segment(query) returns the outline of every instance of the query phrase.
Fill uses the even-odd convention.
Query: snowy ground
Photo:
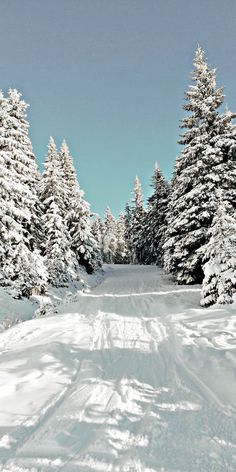
[[[87,287],[93,288],[98,285],[103,277],[103,270],[99,270],[94,275],[89,275],[81,268],[79,274],[79,280],[70,284],[68,286],[57,288],[53,287],[49,287],[46,296],[33,296],[29,299],[23,298],[21,299],[13,298],[13,294],[10,289],[0,287],[0,332],[13,325],[23,321],[29,320],[36,317],[41,316],[44,311],[48,312],[55,311],[55,307],[58,305],[63,305],[68,303],[72,299],[78,290],[86,290]]]
[[[10,472],[96,472],[221,472],[236,471],[236,307],[199,309],[200,287],[174,286],[168,277],[155,267],[128,266],[105,267],[105,276],[98,287],[78,293],[70,303],[59,305],[54,316],[39,318],[16,325],[0,335],[1,350],[0,369],[0,470]]]

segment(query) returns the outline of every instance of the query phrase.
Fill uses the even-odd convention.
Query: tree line
[[[26,103],[21,99],[21,95],[18,91],[10,89],[7,96],[0,95],[0,284],[12,288],[16,296],[29,295],[34,291],[44,294],[47,284],[58,286],[78,279],[78,267],[84,267],[87,272],[91,273],[101,265],[100,252],[91,227],[92,222],[89,204],[85,201],[83,192],[80,188],[67,144],[64,140],[58,153],[54,140],[50,138],[43,173],[39,173],[28,132],[29,126],[26,117]]]
[[[185,103],[183,107],[186,113],[180,125],[182,132],[179,143],[184,146],[175,163],[172,181],[168,184],[156,164],[152,180],[153,194],[144,207],[140,183],[137,177],[135,182],[133,203],[126,206],[124,218],[125,262],[161,265],[168,273],[172,274],[178,284],[203,284],[201,306],[209,306],[215,303],[231,303],[236,289],[236,223],[235,218],[236,196],[236,127],[233,122],[235,115],[226,108],[223,112],[222,107],[224,99],[223,88],[216,85],[216,72],[208,64],[203,51],[199,46],[195,52],[192,82],[185,95]],[[113,253],[114,243],[107,249],[108,224],[105,220],[102,243],[103,259],[116,259]]]
[[[227,109],[221,111],[224,98],[222,87],[217,87],[215,69],[210,68],[202,49],[198,47],[195,54],[192,82],[185,95],[185,115],[180,125],[182,130],[179,143],[184,147],[175,162],[173,177],[170,183],[166,182],[159,167],[155,165],[152,181],[152,195],[144,205],[140,181],[136,176],[132,202],[127,204],[121,216],[116,220],[108,207],[103,221],[91,213],[90,208],[79,185],[72,158],[65,140],[58,152],[54,140],[50,138],[43,173],[39,173],[28,132],[29,126],[26,115],[27,106],[18,91],[10,89],[7,96],[0,94],[0,284],[14,288],[16,294],[30,295],[34,289],[43,294],[48,283],[57,286],[78,279],[81,266],[90,274],[101,266],[102,261],[106,263],[121,263],[156,264],[162,266],[180,284],[203,284],[201,305],[206,306],[216,303],[231,303],[236,289],[236,244],[235,240],[236,174],[236,127],[233,122],[235,115]]]

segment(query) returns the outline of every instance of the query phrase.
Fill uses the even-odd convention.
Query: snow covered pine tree
[[[125,228],[124,236],[125,238],[125,244],[127,248],[127,263],[130,263],[131,261],[132,247],[132,243],[131,224],[131,209],[129,203],[126,203],[124,216]]]
[[[133,263],[145,263],[146,257],[146,253],[148,249],[145,244],[147,242],[143,233],[143,229],[145,218],[145,212],[143,202],[143,197],[141,185],[139,178],[136,176],[134,184],[134,188],[133,192],[134,196],[133,201],[134,206],[131,207],[130,218],[130,239],[131,261]]]
[[[99,257],[101,261],[102,259],[102,249],[103,231],[103,224],[100,217],[97,215],[92,215],[94,216],[94,220],[92,222],[92,233],[95,240],[97,244],[99,251]]]
[[[44,291],[47,280],[47,275],[42,257],[39,253],[36,228],[40,226],[38,219],[38,201],[36,191],[36,187],[39,177],[31,143],[28,134],[29,126],[26,117],[27,104],[21,99],[21,94],[15,90],[9,89],[8,98],[4,98],[2,93],[0,99],[0,156],[1,178],[0,243],[0,258],[2,283],[16,287],[17,295],[30,295],[32,290]]]
[[[236,291],[236,219],[229,215],[232,214],[232,207],[224,201],[221,193],[217,211],[214,217],[212,226],[209,232],[210,236],[210,241],[202,248],[203,256],[203,260],[207,261],[203,267],[204,275],[201,306],[209,306],[216,303],[223,304],[233,302],[233,296]]]
[[[147,258],[146,263],[153,264],[153,263],[163,265],[163,258],[166,227],[166,217],[169,192],[169,187],[156,162],[151,184],[154,189],[152,196],[148,199],[148,209],[146,215],[144,226],[144,231],[143,238],[146,239],[146,243],[147,251],[146,250]]]
[[[43,218],[43,222],[45,234],[45,238],[43,252],[49,276],[49,281],[52,285],[57,286],[63,285],[69,281],[76,278],[76,274],[78,266],[75,256],[71,249],[71,239],[67,228],[64,222],[65,216],[65,197],[66,193],[61,164],[59,158],[54,140],[50,137],[48,148],[48,153],[45,162],[45,168],[40,185],[40,197],[44,211]]]
[[[128,262],[128,249],[126,244],[125,235],[125,214],[121,213],[116,223],[117,244],[114,259],[114,263],[117,264],[127,264]]]
[[[92,222],[90,208],[89,204],[84,200],[84,193],[80,188],[78,180],[77,180],[72,158],[70,155],[68,147],[64,139],[61,146],[60,155],[60,159],[64,184],[64,188],[67,190],[64,194],[64,206],[66,213],[66,222],[71,240],[71,248],[76,257],[77,263],[85,268],[88,273],[92,273],[101,266],[100,250],[92,232]]]
[[[107,207],[106,210],[105,214],[105,218],[103,228],[102,252],[103,258],[103,262],[110,264],[114,263],[116,251],[117,249],[117,233],[116,220],[111,211],[109,207]]]
[[[174,274],[178,283],[201,283],[203,278],[202,262],[202,252],[197,250],[208,242],[209,238],[208,230],[211,226],[213,218],[218,206],[218,201],[215,190],[220,186],[224,191],[225,198],[235,206],[236,202],[235,155],[235,127],[232,123],[232,114],[227,111],[221,115],[217,110],[223,101],[222,88],[216,88],[215,75],[215,70],[208,67],[202,49],[198,47],[195,54],[194,65],[192,76],[194,83],[186,93],[186,103],[183,108],[192,114],[182,120],[182,127],[188,129],[182,136],[180,143],[186,146],[176,161],[175,165],[170,202],[168,206],[168,226],[166,236],[164,260],[164,266],[167,271]]]

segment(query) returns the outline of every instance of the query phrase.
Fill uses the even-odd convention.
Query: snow
[[[32,318],[35,311],[37,307],[33,302],[27,299],[23,299],[19,300],[15,299],[4,289],[0,286],[0,331],[10,326],[18,321],[23,321]]]
[[[200,286],[176,286],[168,276],[154,266],[119,266],[105,266],[105,274],[90,286],[87,277],[85,289],[80,288],[58,294],[58,303],[49,315],[20,323],[1,333],[0,378],[0,472],[86,472],[90,471],[113,472],[235,472],[236,468],[236,350],[236,316],[235,305],[200,308]]]
[[[93,275],[88,275],[84,268],[80,268],[77,273],[78,277],[78,280],[67,284],[63,287],[58,287],[48,286],[46,295],[35,295],[28,298],[20,298],[22,299],[12,298],[15,292],[13,288],[9,287],[4,288],[0,286],[0,332],[19,322],[25,321],[42,315],[44,312],[49,313],[56,310],[56,306],[59,304],[65,305],[71,300],[72,300],[77,292],[83,293],[99,284],[103,276],[103,269],[97,270]]]

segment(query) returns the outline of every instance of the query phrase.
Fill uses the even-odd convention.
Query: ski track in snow
[[[107,266],[101,284],[89,291],[77,293],[72,302],[59,306],[54,316],[36,319],[14,326],[0,335],[1,350],[0,361],[0,472],[6,472],[107,472],[236,472],[236,317],[235,306],[204,309],[199,308],[200,287],[177,287],[159,268],[143,266]]]

